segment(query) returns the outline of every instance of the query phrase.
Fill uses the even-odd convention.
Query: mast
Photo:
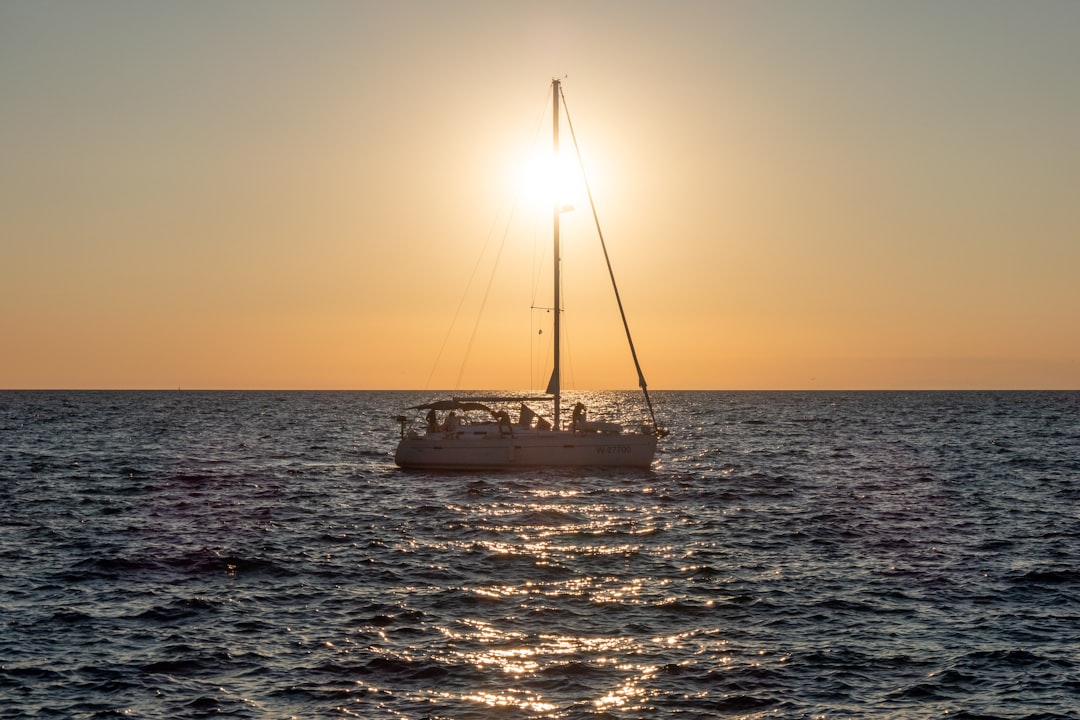
[[[560,362],[561,316],[560,291],[560,213],[561,209],[557,176],[558,170],[559,142],[559,111],[560,79],[552,79],[553,128],[553,164],[552,169],[553,205],[554,295],[553,305],[554,311],[554,348],[553,371],[549,384],[548,391],[554,393],[554,429],[560,429],[561,392]]]

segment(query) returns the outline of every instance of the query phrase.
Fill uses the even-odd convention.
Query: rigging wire
[[[537,323],[535,312],[540,311],[550,314],[553,308],[536,304],[540,286],[549,255],[547,242],[550,238],[544,238],[539,231],[539,226],[534,224],[532,235],[532,278],[530,311],[530,332],[529,339],[530,361],[529,386],[530,390],[543,387],[550,370],[549,360],[551,356],[553,335],[550,327],[540,323],[539,328],[532,323]],[[549,116],[551,95],[545,87],[544,99],[540,113],[537,117],[530,157],[535,159],[541,155],[540,149],[544,142],[541,136],[541,128],[545,118]],[[536,338],[544,334],[546,328],[548,332],[543,348]],[[536,366],[537,355],[542,358],[538,375]],[[530,166],[530,172],[538,169]]]
[[[425,390],[429,389],[432,378],[438,367],[439,363],[450,337],[453,332],[470,289],[493,236],[498,216],[492,222],[483,246],[463,291],[462,295],[456,308],[450,324],[441,344],[425,384]]]
[[[542,311],[546,314],[551,314],[551,308],[531,306],[532,318],[530,326],[530,365],[529,390],[536,390],[544,383],[550,369],[548,361],[552,353],[552,339],[553,335],[549,324],[539,322],[535,319],[537,311]],[[545,336],[545,329],[547,330],[546,341],[541,348],[541,341],[535,338]],[[541,358],[541,365],[538,373],[536,366],[538,357]]]
[[[584,183],[586,192],[601,245],[630,350],[638,376],[639,386],[642,391],[656,432],[659,437],[667,435],[668,431],[658,425],[644,375],[634,345],[609,256],[604,239],[580,150],[577,141],[569,111],[561,85],[559,91],[572,140]]]
[[[507,226],[503,229],[502,236],[487,282],[480,308],[476,313],[476,317],[465,352],[458,370],[458,377],[454,386],[455,390],[461,390],[461,380],[468,365],[473,346],[487,302],[499,263],[503,248],[507,245],[507,241],[517,208],[522,199],[524,193],[526,177],[523,175],[518,178],[517,187],[507,220]],[[477,272],[491,242],[491,236],[495,234],[495,230],[500,215],[496,215],[495,219],[491,221],[491,227],[488,231],[486,240],[480,254],[476,259],[472,273],[463,291],[456,311],[444,338],[428,377],[428,381],[424,388],[431,384],[431,379],[434,374],[447,343],[456,326],[465,300],[468,296]],[[534,136],[538,138],[546,109],[546,98],[543,108],[537,118]],[[544,97],[549,97],[545,90]],[[534,300],[536,291],[534,288]],[[536,280],[533,285],[540,281]]]
[[[514,205],[511,209],[495,258],[474,324],[468,341],[455,386],[455,390],[460,389],[462,378],[471,353],[472,349],[493,283],[498,266],[509,232],[517,202],[516,198]]]

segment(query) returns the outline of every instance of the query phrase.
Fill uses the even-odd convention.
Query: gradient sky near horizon
[[[521,178],[549,133],[549,82],[560,75],[645,374],[653,389],[867,389],[1080,388],[1080,2],[615,2],[272,2],[4,1],[0,3],[0,388],[543,389],[550,371],[548,298],[550,214]],[[636,381],[585,203],[564,217],[567,386],[579,389],[634,388]]]

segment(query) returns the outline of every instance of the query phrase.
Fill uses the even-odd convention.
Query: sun
[[[556,202],[564,212],[577,208],[583,208],[589,204],[585,181],[576,155],[572,146],[562,147],[556,162],[549,140],[546,146],[541,145],[533,150],[523,161],[521,171],[521,195],[524,203],[537,212],[551,212]]]

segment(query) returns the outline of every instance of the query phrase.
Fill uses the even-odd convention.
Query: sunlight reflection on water
[[[441,663],[457,666],[467,665],[486,676],[493,669],[514,677],[542,675],[546,672],[564,673],[569,667],[579,674],[586,675],[606,667],[614,669],[625,676],[612,686],[598,691],[590,703],[600,709],[615,707],[632,710],[648,694],[643,683],[657,672],[657,666],[645,663],[626,663],[625,658],[643,654],[644,645],[630,636],[606,637],[593,637],[556,634],[542,634],[530,637],[523,633],[502,630],[487,622],[472,619],[459,621],[460,628],[439,628],[454,650],[439,659]],[[542,691],[502,688],[499,693],[471,687],[456,694],[445,690],[436,694],[442,698],[470,702],[491,707],[512,707],[533,712],[550,712],[558,706],[547,701]],[[669,645],[672,638],[662,638],[651,641]],[[468,650],[464,646],[472,644],[480,647]],[[422,691],[417,697],[429,694]]]

